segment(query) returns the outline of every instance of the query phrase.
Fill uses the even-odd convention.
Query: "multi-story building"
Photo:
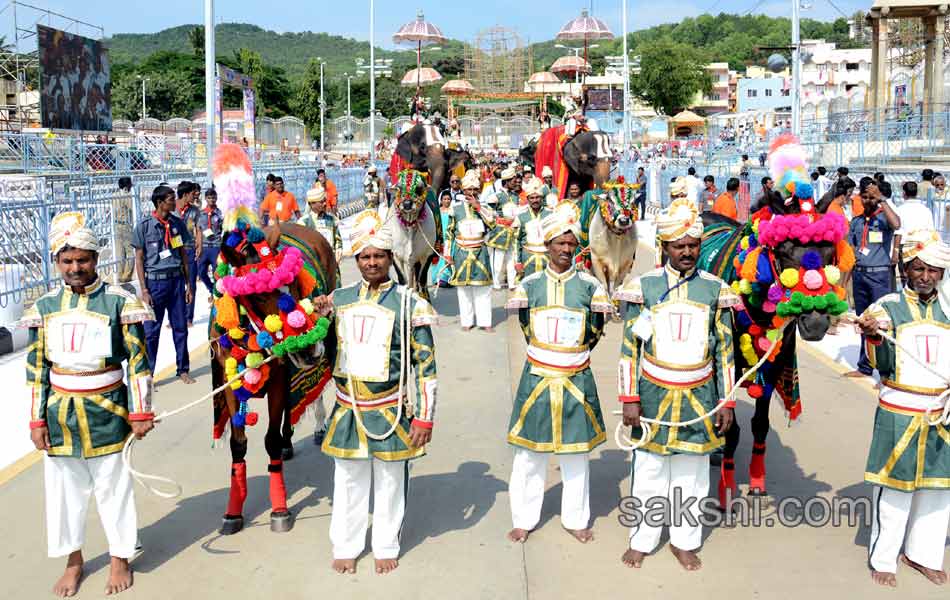
[[[736,78],[736,72],[730,71],[728,63],[724,62],[709,63],[705,68],[710,77],[712,83],[710,92],[706,94],[698,93],[690,107],[690,109],[701,115],[706,116],[727,112],[733,109],[735,103],[731,103],[731,99],[736,93],[734,82]]]
[[[785,112],[790,111],[791,102],[790,91],[790,78],[768,72],[762,73],[751,73],[747,69],[747,76],[738,79],[737,90],[737,112],[742,113],[751,111],[778,112]]]
[[[870,84],[871,72],[871,48],[849,49],[837,49],[835,44],[820,40],[802,40],[802,68],[801,75],[802,95],[801,99],[803,119],[822,118],[831,113],[862,109],[866,92]]]

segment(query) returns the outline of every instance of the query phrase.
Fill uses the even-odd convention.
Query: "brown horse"
[[[321,342],[303,351],[287,355],[268,364],[269,376],[263,387],[253,395],[256,399],[266,395],[268,419],[265,441],[269,462],[271,513],[270,518],[272,531],[288,531],[292,526],[292,517],[287,508],[282,455],[289,438],[286,431],[292,423],[296,422],[309,404],[319,397],[331,375],[332,365]],[[327,294],[335,288],[337,267],[333,250],[319,232],[294,224],[282,224],[263,228],[264,239],[272,257],[284,248],[293,247],[301,251],[305,267],[316,282],[310,293],[305,293],[299,277],[287,287],[266,293],[241,296],[241,303],[249,321],[262,323],[266,316],[278,313],[278,299],[284,291],[298,301]],[[246,425],[254,425],[239,415],[239,401],[229,386],[214,398],[215,438],[220,437],[229,424],[232,462],[230,495],[220,532],[225,535],[237,533],[243,528],[243,507],[247,493],[245,456],[247,451]],[[212,312],[212,384],[215,389],[226,382],[226,362],[235,344],[216,323]],[[221,256],[229,266],[238,267],[259,263],[262,259],[263,245],[241,244],[233,248],[222,242]],[[283,433],[281,428],[286,413],[289,417]],[[331,340],[325,340],[327,348],[332,349]],[[244,350],[254,350],[245,346],[237,345]]]

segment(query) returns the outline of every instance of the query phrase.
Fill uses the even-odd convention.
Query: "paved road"
[[[162,424],[136,451],[136,464],[147,471],[173,476],[185,486],[185,497],[170,502],[139,491],[137,500],[145,553],[135,561],[136,583],[124,598],[230,598],[277,597],[283,600],[310,599],[328,594],[341,598],[606,598],[667,595],[695,598],[798,598],[893,597],[893,592],[873,588],[866,567],[867,528],[854,526],[717,528],[710,531],[703,550],[704,570],[689,575],[680,570],[665,544],[638,572],[622,567],[619,558],[626,545],[626,531],[618,524],[618,501],[629,485],[629,461],[610,441],[596,451],[592,460],[592,514],[596,540],[585,547],[563,532],[556,514],[561,486],[552,462],[541,528],[524,547],[505,540],[510,521],[506,483],[512,455],[504,440],[516,377],[522,366],[524,344],[514,320],[502,321],[495,334],[459,331],[455,293],[445,290],[433,303],[441,315],[436,334],[441,406],[429,455],[414,463],[400,569],[388,576],[374,575],[370,554],[360,560],[356,576],[339,576],[330,571],[329,525],[332,464],[308,439],[313,422],[305,419],[297,431],[297,456],[286,468],[290,505],[298,518],[292,532],[280,535],[269,532],[266,465],[261,428],[250,429],[248,528],[237,536],[223,537],[216,533],[227,498],[229,454],[226,448],[210,450],[210,408],[199,408]],[[869,490],[861,480],[874,407],[873,392],[840,377],[825,358],[801,353],[805,422],[789,430],[777,405],[772,412],[774,430],[769,439],[769,490],[776,496],[866,496]],[[44,598],[61,568],[60,561],[45,558],[42,469],[37,464],[0,487],[0,505],[4,510],[0,533],[7,549],[0,565],[0,598]],[[620,326],[613,323],[592,358],[605,412],[614,410]],[[90,511],[87,548],[88,574],[79,597],[100,597],[107,573],[106,545],[94,511]],[[194,360],[199,383],[189,388],[173,381],[159,386],[157,400],[163,408],[177,407],[211,388],[206,357]],[[904,568],[899,574],[901,595],[936,599],[940,590]],[[745,438],[737,458],[739,484],[744,490],[751,441]],[[737,418],[747,431],[752,405],[740,401]],[[494,298],[496,321],[504,318],[501,294]],[[608,430],[612,432],[617,418],[608,414]],[[350,263],[344,273],[351,281],[355,271]]]

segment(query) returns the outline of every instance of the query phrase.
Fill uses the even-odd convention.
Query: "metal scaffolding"
[[[531,71],[532,61],[531,51],[523,39],[514,29],[496,26],[479,32],[471,44],[466,45],[464,56],[465,79],[473,85],[478,95],[490,95],[496,98],[500,95],[509,94],[522,94]],[[532,113],[535,103],[513,102],[511,106],[502,109],[503,114],[514,115],[526,115]],[[490,108],[480,109],[476,107],[470,109],[476,112],[491,112],[498,115],[499,110],[496,103]]]

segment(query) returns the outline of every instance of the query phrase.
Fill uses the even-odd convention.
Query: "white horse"
[[[428,270],[432,263],[432,257],[436,255],[437,227],[441,226],[426,200],[428,188],[424,181],[419,181],[409,193],[397,193],[386,216],[385,226],[390,228],[393,244],[393,261],[400,283],[414,289],[424,298],[428,298],[427,284]]]
[[[634,186],[606,184],[606,192],[597,196],[597,209],[592,217],[589,233],[592,272],[612,297],[615,290],[619,288],[633,267],[638,243],[635,222]]]

